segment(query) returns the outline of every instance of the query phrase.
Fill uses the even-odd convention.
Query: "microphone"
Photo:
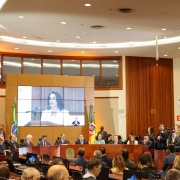
[[[44,111],[47,110],[51,110],[52,107],[49,105],[49,106],[41,108],[40,110]]]

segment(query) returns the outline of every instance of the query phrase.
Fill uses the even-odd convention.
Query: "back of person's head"
[[[169,149],[170,153],[174,153],[175,151],[175,146],[171,144],[171,145],[168,146],[168,151]]]
[[[165,178],[165,180],[180,180],[180,171],[176,169],[171,169],[167,171]]]
[[[100,150],[96,150],[95,152],[94,150],[93,156],[97,158],[101,159],[102,155],[102,152]]]
[[[34,168],[30,167],[32,168],[28,168],[24,169],[23,174],[22,172],[21,180],[33,179],[40,178],[40,174],[38,170]]]
[[[123,149],[121,152],[122,156],[124,159],[128,159],[129,157],[129,153],[128,149]]]
[[[180,156],[176,156],[173,163],[173,169],[175,169],[180,170]]]
[[[106,149],[103,147],[102,147],[99,149],[102,153],[102,155],[106,154]]]
[[[0,164],[0,177],[1,177],[9,179],[10,172],[8,167],[6,165]]]
[[[52,165],[64,165],[63,160],[60,158],[53,158],[52,163]]]
[[[98,167],[101,163],[102,165],[102,161],[98,158],[94,157],[90,159],[87,164],[88,170],[92,170],[94,167]]]
[[[147,165],[149,165],[153,166],[152,156],[150,152],[146,152],[142,155],[146,157],[147,161]]]
[[[58,165],[54,165],[52,166],[48,169],[47,176],[48,180],[60,180],[60,179],[64,180],[68,180],[69,176],[69,174],[67,170],[64,166]]]
[[[115,155],[112,161],[113,167],[115,167],[117,169],[117,173],[121,172],[125,170],[125,164],[122,156],[118,155]]]
[[[78,152],[78,155],[83,157],[85,153],[85,149],[83,148],[79,148],[77,154]]]
[[[145,156],[141,156],[138,158],[138,162],[142,164],[140,165],[147,165],[147,160]]]

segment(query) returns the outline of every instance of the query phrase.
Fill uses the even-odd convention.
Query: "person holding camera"
[[[166,142],[168,138],[168,134],[165,130],[164,132],[164,125],[162,124],[160,124],[159,128],[159,132],[157,133],[155,137],[156,143],[156,149],[161,150],[166,150],[167,145]]]

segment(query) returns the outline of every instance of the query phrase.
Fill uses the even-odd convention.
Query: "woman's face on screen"
[[[49,99],[49,103],[51,107],[57,107],[56,95],[54,94],[50,94]]]

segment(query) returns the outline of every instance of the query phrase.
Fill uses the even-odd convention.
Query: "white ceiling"
[[[7,0],[7,1],[0,11],[0,36],[5,36],[23,39],[23,35],[28,38],[23,40],[33,40],[43,42],[50,42],[48,46],[27,45],[27,43],[23,43],[19,44],[10,42],[6,42],[2,39],[0,39],[0,51],[7,52],[25,53],[34,54],[65,55],[90,56],[119,56],[124,55],[154,57],[156,56],[156,45],[147,47],[121,48],[91,49],[80,47],[71,48],[53,47],[52,43],[56,43],[57,40],[61,40],[59,44],[63,46],[66,43],[74,43],[86,45],[96,40],[97,44],[122,43],[126,43],[130,41],[139,42],[154,40],[157,35],[159,39],[162,39],[166,34],[167,38],[176,36],[180,36],[180,1],[174,1],[174,2],[167,0],[160,1],[154,0],[149,1],[141,0],[59,0]],[[180,50],[177,48],[180,47],[180,42],[172,44],[160,45],[159,48],[159,56],[164,58],[164,54],[168,54],[168,58],[180,57]],[[133,8],[135,12],[127,14],[118,12],[118,8]],[[91,29],[92,25],[100,25],[105,27],[102,29]],[[85,7],[84,3],[90,3],[92,7]],[[68,23],[65,25],[61,24],[62,20]],[[126,27],[131,27],[131,30],[127,30]],[[161,28],[166,28],[166,31],[162,31]],[[22,20],[19,16],[25,16]],[[81,36],[77,40],[76,36]],[[16,46],[20,49],[15,50]],[[48,52],[48,50],[52,50],[52,52]],[[118,50],[118,53],[113,52]],[[164,14],[161,12],[167,12]],[[85,53],[81,53],[83,50]]]

